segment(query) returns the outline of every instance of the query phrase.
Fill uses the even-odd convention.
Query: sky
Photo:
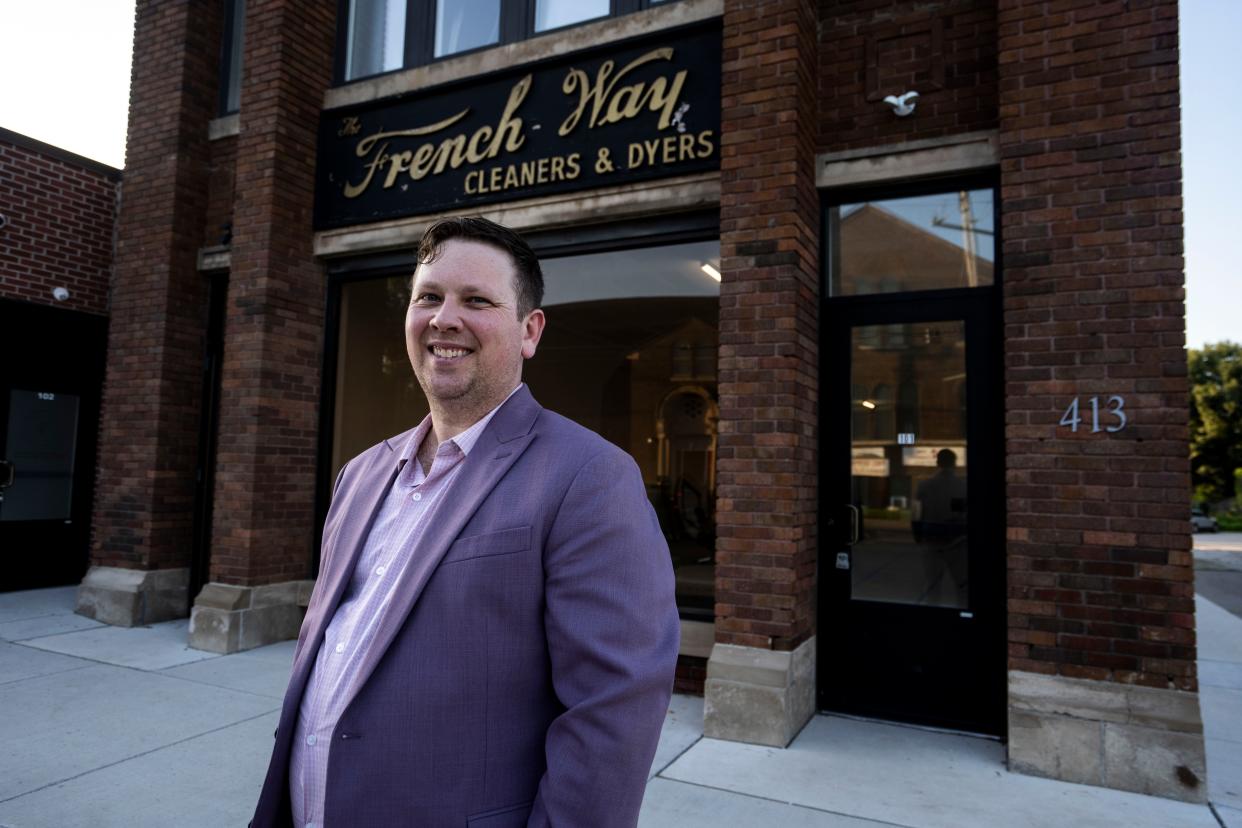
[[[1242,74],[1242,52],[1237,41],[1242,32],[1242,0],[1181,0],[1180,12],[1185,238],[1187,282],[1187,343],[1190,348],[1226,339],[1242,342],[1242,292],[1233,244],[1242,229],[1242,173],[1232,146],[1242,132],[1242,105],[1231,86]],[[119,168],[123,166],[134,7],[134,0],[0,0],[0,15],[6,35],[0,61],[0,126]]]

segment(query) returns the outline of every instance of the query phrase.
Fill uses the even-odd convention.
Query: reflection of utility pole
[[[975,253],[974,222],[971,210],[968,190],[961,190],[959,194],[959,206],[961,214],[966,275],[968,287],[978,287],[977,263]]]
[[[959,191],[959,207],[962,224],[955,225],[938,216],[933,217],[932,225],[940,228],[961,230],[963,234],[963,243],[964,267],[966,274],[968,287],[978,287],[978,261],[976,253],[976,234],[994,235],[992,231],[975,227],[968,191]]]

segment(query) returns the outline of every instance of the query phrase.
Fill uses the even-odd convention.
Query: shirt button
[[[336,653],[341,653],[344,651],[345,647],[344,643],[338,643],[335,648]]]
[[[420,501],[421,499],[421,493],[415,492],[416,493],[412,494],[411,499],[415,501]]]
[[[316,741],[316,736],[312,734],[312,735],[307,736],[306,741],[307,745],[311,746],[315,745]]]
[[[386,571],[386,567],[381,565],[375,569],[375,573],[378,577],[384,575]]]

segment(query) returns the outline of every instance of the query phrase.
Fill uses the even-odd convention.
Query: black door
[[[828,242],[833,268],[883,271],[889,290],[865,292],[841,281],[827,288],[821,316],[821,423],[818,695],[821,709],[1001,735],[1005,718],[1005,574],[1003,474],[1003,396],[999,315],[990,249],[986,257],[971,243],[953,246],[956,235],[917,227],[920,199],[906,199],[891,207],[872,201],[832,215]],[[903,281],[916,287],[966,284],[963,288],[906,291]],[[962,206],[968,228],[978,221]],[[956,209],[959,192],[944,193]],[[894,249],[909,247],[905,262]],[[970,193],[983,201],[990,189]]]
[[[12,484],[0,492],[0,591],[78,583],[83,576],[89,560],[89,534],[100,399],[106,349],[106,321],[104,317],[21,302],[0,299],[0,350],[5,368],[0,375],[0,460],[12,474]]]

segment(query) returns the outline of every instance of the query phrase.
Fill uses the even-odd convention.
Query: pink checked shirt
[[[424,473],[416,452],[431,428],[430,415],[422,421],[401,451],[397,460],[399,472],[370,532],[349,583],[329,625],[302,698],[292,746],[289,771],[291,803],[295,827],[322,828],[329,749],[334,728],[356,691],[363,657],[370,646],[407,567],[417,552],[422,529],[437,504],[444,499],[464,460],[500,406],[496,407],[470,428],[438,446],[429,474]]]

